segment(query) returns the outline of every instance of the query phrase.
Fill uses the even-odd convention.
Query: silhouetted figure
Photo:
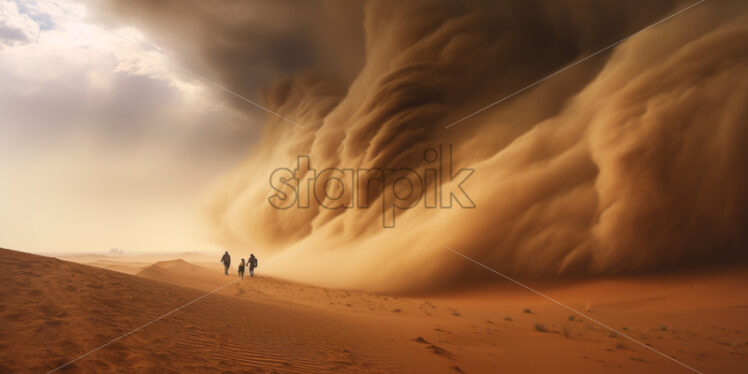
[[[241,279],[243,279],[245,270],[245,260],[242,258],[240,263],[238,267],[238,273]]]
[[[221,259],[221,261],[219,262],[223,263],[225,270],[225,275],[228,275],[228,271],[230,266],[231,259],[229,254],[228,251],[226,251]]]
[[[248,260],[249,272],[251,277],[255,276],[254,275],[254,269],[258,266],[258,262],[256,256],[255,258],[254,254],[251,254]]]

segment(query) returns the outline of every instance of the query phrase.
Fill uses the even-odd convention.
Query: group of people
[[[245,268],[249,267],[249,273],[251,277],[254,277],[254,270],[258,265],[257,259],[254,254],[250,254],[250,256],[245,263],[245,258],[241,258],[241,261],[238,267],[238,274],[243,280],[245,272]],[[229,267],[230,269],[231,258],[227,250],[222,257],[220,262],[224,265],[225,275],[228,275]]]

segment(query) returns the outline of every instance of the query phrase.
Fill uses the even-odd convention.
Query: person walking
[[[248,260],[248,262],[250,277],[254,277],[254,269],[258,266],[258,262],[256,256],[255,258],[254,254],[251,254]]]
[[[245,260],[242,258],[240,263],[238,267],[238,274],[242,280],[244,278],[245,266]]]
[[[222,257],[220,262],[223,263],[225,270],[225,275],[228,275],[228,271],[230,266],[231,259],[229,254],[227,250]]]

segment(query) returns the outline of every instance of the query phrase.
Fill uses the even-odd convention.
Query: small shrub
[[[523,313],[530,314],[532,313],[531,309],[527,308],[526,307],[523,311]]]
[[[546,333],[544,332],[548,332],[548,331],[544,325],[539,323],[536,323],[534,326],[536,331]]]

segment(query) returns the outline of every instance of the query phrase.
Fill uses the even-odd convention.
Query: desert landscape
[[[3,249],[0,253],[0,304],[2,372],[44,373],[129,332],[229,282],[237,281],[64,367],[59,372],[250,372],[254,373],[363,372],[381,373],[598,372],[604,369],[616,372],[681,373],[689,370],[522,288],[500,281],[482,288],[427,295],[393,295],[316,287],[266,276],[259,267],[257,277],[238,280],[233,268],[230,276],[224,276],[219,262],[190,263],[178,258],[141,266],[143,258],[114,257],[106,260],[81,257],[79,263]],[[532,284],[539,290],[702,372],[741,373],[748,364],[748,342],[745,329],[748,318],[748,268],[740,266],[725,269],[555,284]]]
[[[744,0],[407,0],[0,0],[0,373],[26,373],[747,373],[748,363],[748,2]]]

